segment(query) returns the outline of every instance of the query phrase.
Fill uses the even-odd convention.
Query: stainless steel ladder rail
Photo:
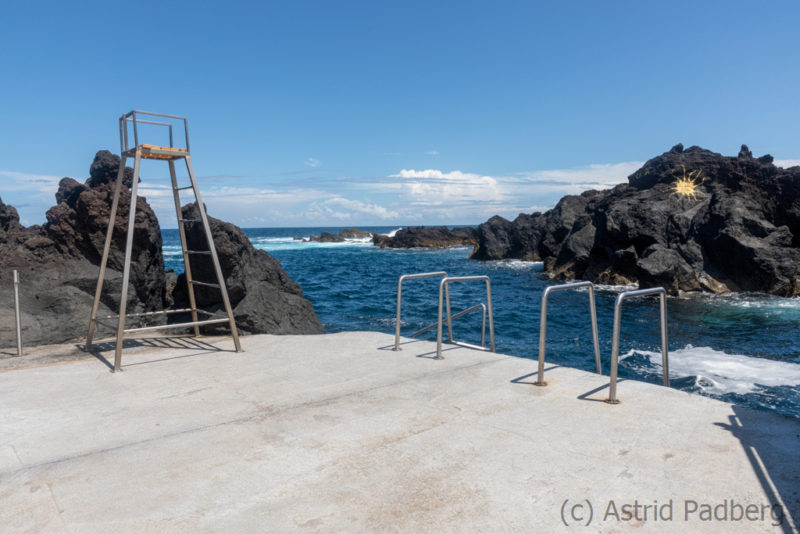
[[[405,280],[420,279],[434,277],[447,278],[447,273],[443,271],[438,271],[436,272],[431,272],[401,275],[398,280],[397,290],[396,313],[395,342],[394,349],[396,351],[402,350],[400,347],[401,309],[402,305],[402,285]],[[449,331],[451,341],[452,339],[452,330]],[[419,335],[420,331],[416,334]]]
[[[238,333],[205,208],[191,163],[189,147],[188,122],[186,117],[134,110],[119,118],[121,158],[109,218],[109,223],[97,283],[85,349],[90,351],[97,323],[106,325],[101,319],[117,319],[114,372],[121,370],[121,354],[125,333],[178,328],[192,326],[195,335],[199,335],[199,326],[209,324],[228,323],[236,352],[242,351]],[[181,310],[166,310],[133,314],[126,314],[129,281],[140,166],[142,159],[168,160],[187,281],[190,308]],[[129,210],[119,313],[98,318],[99,303],[113,234],[126,161],[130,157],[134,158],[134,168]],[[217,280],[216,284],[194,281],[191,275],[188,246],[183,223],[201,221],[209,250],[205,251],[211,258]],[[196,307],[193,285],[205,285],[219,288],[227,318],[198,320],[197,312],[211,314]],[[125,329],[125,320],[129,317],[178,313],[190,311],[192,320],[188,322]],[[158,146],[139,143],[138,124],[145,124],[169,127],[169,146]],[[178,191],[192,188],[200,216],[199,220],[186,221],[182,217]],[[140,119],[137,115],[163,118],[183,122],[185,137],[185,148],[175,148],[171,122]],[[184,159],[191,185],[178,188],[174,165],[175,159]],[[133,128],[133,147],[129,146],[129,123]]]
[[[669,387],[669,375],[667,329],[666,290],[662,287],[651,288],[631,291],[621,293],[617,298],[615,303],[613,331],[610,375],[609,398],[605,401],[610,404],[617,404],[620,402],[616,396],[619,345],[621,314],[621,309],[623,301],[628,298],[640,296],[653,295],[659,295],[660,299],[660,323],[662,351],[663,382],[665,386]]]
[[[450,331],[450,343],[467,348],[495,352],[495,346],[493,320],[493,312],[491,292],[491,283],[489,277],[485,275],[478,276],[444,277],[440,282],[439,288],[438,301],[437,344],[436,359],[443,359],[442,350],[443,312],[444,297],[446,294],[446,314],[449,333]],[[487,309],[489,320],[490,342],[490,350],[483,347],[456,341],[452,338],[452,318],[450,307],[449,288],[449,284],[455,282],[469,282],[472,281],[485,281],[487,300]]]
[[[541,301],[539,344],[538,367],[537,380],[534,384],[538,386],[546,386],[547,384],[544,380],[545,351],[546,345],[546,329],[548,296],[553,292],[568,290],[575,290],[584,288],[588,288],[591,323],[597,373],[602,375],[601,361],[599,347],[594,287],[593,283],[588,281],[583,281],[552,286],[548,286],[543,293]]]
[[[479,309],[483,310],[482,311],[481,343],[481,347],[485,347],[485,337],[487,308],[484,303],[480,303],[460,312],[455,314],[450,318],[454,320]],[[437,327],[438,322],[421,329],[411,335],[411,338],[415,338],[419,335]]]

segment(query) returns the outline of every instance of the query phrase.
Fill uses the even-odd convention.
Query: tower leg
[[[91,317],[85,347],[85,351],[90,351],[96,326],[97,317],[107,263],[116,219],[116,215],[121,188],[123,180],[126,161],[126,156],[122,154],[113,196],[109,218],[109,222],[99,272],[96,290],[91,313]]]
[[[126,318],[127,294],[129,284],[130,268],[135,221],[141,154],[137,147],[135,158],[133,178],[128,218],[128,222],[122,284],[120,298],[120,305],[117,332],[114,367],[113,372],[121,371],[121,355],[124,338],[125,322]]]
[[[217,254],[205,209],[199,190],[188,153],[184,158],[198,207],[205,233],[223,302],[228,318],[229,326],[234,343],[236,352],[241,352],[241,347],[226,286]]]
[[[192,275],[188,251],[188,244],[185,233],[185,228],[183,224],[183,220],[180,203],[180,199],[175,169],[173,160],[168,161],[172,185],[180,238],[181,242],[182,254],[184,264],[188,295],[191,311],[192,322],[198,322],[196,301],[192,281]],[[199,325],[194,325],[193,328],[195,337],[200,336]]]

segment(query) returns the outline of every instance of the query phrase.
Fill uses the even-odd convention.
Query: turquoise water
[[[492,286],[497,352],[537,359],[538,353],[539,310],[543,289],[553,282],[541,279],[541,263],[512,261],[477,262],[467,259],[471,248],[392,250],[373,247],[369,241],[338,243],[302,243],[291,238],[318,235],[321,231],[337,232],[340,228],[262,228],[244,230],[255,246],[269,252],[282,263],[284,270],[302,287],[328,332],[367,330],[394,334],[397,279],[401,274],[445,270],[450,276],[490,275]],[[670,367],[671,387],[800,418],[800,299],[777,298],[761,295],[713,296],[707,298],[668,298]],[[549,297],[547,353],[548,362],[594,371],[587,293],[583,292],[560,292]],[[657,300],[637,299],[625,303],[620,348],[620,377],[658,383],[662,380]],[[404,284],[402,334],[407,335],[435,321],[438,280],[412,280]],[[598,287],[597,310],[604,375],[608,374],[614,301],[622,287]],[[453,313],[483,301],[483,284],[454,284],[451,291]],[[480,314],[475,312],[453,323],[456,339],[478,344],[480,337]],[[182,271],[177,230],[164,230],[164,254],[167,267]],[[387,233],[397,228],[389,227],[365,227],[369,231]],[[435,330],[420,337],[435,340]],[[620,397],[624,396],[624,385],[620,386]]]

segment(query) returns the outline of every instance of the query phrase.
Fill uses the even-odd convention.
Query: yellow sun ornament
[[[688,176],[684,165],[681,165],[683,172],[682,178],[674,175],[675,181],[668,190],[673,194],[692,199],[693,200],[697,200],[697,196],[703,194],[698,190],[698,186],[703,183],[702,170],[698,170],[690,171]]]

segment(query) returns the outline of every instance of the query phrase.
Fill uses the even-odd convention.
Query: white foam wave
[[[403,229],[403,227],[401,227],[394,230],[393,230],[386,235],[390,238],[395,237],[395,236],[397,232]]]
[[[347,239],[342,242],[327,242],[305,241],[294,239],[291,237],[283,237],[281,238],[258,238],[253,240],[253,247],[267,251],[292,250],[319,248],[352,247],[365,247],[372,246],[371,238]]]
[[[596,290],[601,291],[615,292],[619,293],[627,291],[635,290],[639,288],[638,284],[616,285],[599,284],[595,284],[594,287]]]
[[[729,393],[747,394],[758,390],[760,386],[772,387],[800,385],[800,364],[726,353],[709,347],[695,347],[688,345],[682,349],[669,352],[670,378],[696,377],[697,386],[710,393],[722,394]],[[662,366],[660,352],[632,350],[620,357],[624,359],[639,354],[646,356],[649,360],[650,364],[661,372]]]
[[[286,242],[299,241],[299,239],[308,239],[308,236],[296,239],[293,237],[261,237],[253,238],[251,242],[261,244],[276,243],[282,243]]]
[[[741,308],[756,309],[783,309],[800,310],[800,298],[785,298],[760,295],[723,295],[721,296],[715,296],[711,297],[712,301],[717,301],[722,304]]]
[[[357,238],[351,238],[345,239],[345,243],[367,244],[371,244],[372,242],[372,237],[370,236],[371,237]]]
[[[520,271],[524,270],[543,271],[543,262],[539,261],[525,261],[517,259],[506,259],[504,260],[498,260],[487,262],[491,265],[500,268]]]

